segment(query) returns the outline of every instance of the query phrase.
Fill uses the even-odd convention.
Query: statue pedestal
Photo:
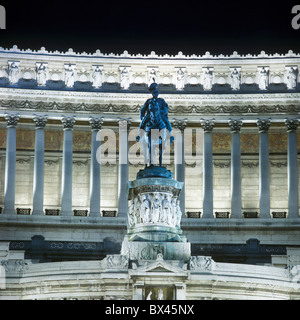
[[[182,214],[180,209],[178,197],[183,186],[182,182],[160,176],[154,177],[157,172],[162,172],[163,176],[169,171],[164,168],[156,169],[160,167],[153,167],[153,176],[151,172],[151,167],[145,169],[145,174],[138,173],[137,179],[128,183],[128,198],[129,202],[128,217],[128,228],[127,233],[122,244],[121,254],[126,256],[131,260],[149,260],[156,259],[158,254],[162,254],[164,260],[189,260],[190,256],[190,245],[181,231],[180,224]],[[147,178],[138,178],[145,175],[151,175]]]

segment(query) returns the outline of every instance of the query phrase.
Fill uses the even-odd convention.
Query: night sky
[[[4,0],[0,3],[6,7],[6,30],[0,30],[0,46],[7,48],[15,44],[22,49],[38,49],[43,46],[50,50],[66,51],[71,47],[77,52],[93,52],[97,49],[104,53],[122,53],[125,49],[130,53],[138,53],[147,54],[154,50],[157,54],[175,54],[181,51],[185,54],[204,54],[207,50],[213,54],[230,54],[234,51],[244,54],[248,53],[256,54],[263,50],[267,53],[285,53],[290,49],[300,54],[300,29],[296,30],[292,28],[291,21],[294,16],[291,12],[293,5],[300,4],[300,0],[288,1],[252,0],[244,1],[184,1],[113,1],[62,1],[20,1]]]

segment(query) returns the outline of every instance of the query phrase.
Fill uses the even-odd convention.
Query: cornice
[[[248,59],[283,58],[300,57],[300,53],[294,53],[291,49],[286,53],[279,53],[269,54],[263,51],[257,54],[240,54],[235,51],[229,55],[218,54],[220,55],[213,55],[207,51],[201,55],[191,54],[193,55],[186,55],[179,51],[176,55],[162,54],[156,54],[153,50],[148,54],[131,54],[126,50],[119,54],[115,53],[102,53],[98,48],[94,53],[80,52],[76,52],[71,48],[67,51],[50,51],[43,47],[38,50],[26,49],[20,49],[15,45],[11,48],[6,48],[0,47],[0,54],[12,54],[10,55],[17,54],[27,56],[33,55],[36,56],[44,56],[77,57],[100,58],[135,59],[161,59],[165,60],[169,59],[173,60],[180,59],[188,60],[201,59],[223,59],[227,60],[232,59]]]
[[[95,99],[112,100],[143,101],[144,101],[152,96],[148,93],[118,92],[106,92],[84,91],[47,90],[0,87],[0,97],[22,97],[26,96],[30,99],[31,98],[44,97],[48,99],[54,98],[59,99],[72,98],[76,99],[81,98]],[[225,100],[234,101],[245,101],[249,100],[266,101],[274,101],[283,100],[281,101],[291,100],[300,101],[300,92],[288,92],[286,93],[243,93],[233,94],[211,93],[207,94],[191,93],[187,94],[183,93],[162,93],[159,95],[167,101],[165,102],[182,100],[191,101],[206,101],[204,100],[215,101]]]
[[[52,101],[47,102],[43,101],[17,100],[0,100],[0,110],[7,111],[27,111],[44,112],[53,111],[58,113],[62,112],[81,113],[98,113],[121,114],[138,114],[141,108],[141,104],[125,104],[103,103],[91,103],[89,104],[84,102],[80,103],[67,103]],[[230,105],[205,105],[169,105],[169,114],[177,115],[213,115],[217,114],[222,115],[251,115],[255,114],[262,115],[272,115],[275,113],[285,115],[298,115],[300,112],[300,103],[296,104],[283,104],[257,105],[248,103],[247,105],[238,105],[234,104]]]

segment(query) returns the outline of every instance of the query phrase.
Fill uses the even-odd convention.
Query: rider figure
[[[153,82],[149,87],[149,91],[151,92],[153,97],[147,100],[141,109],[140,112],[141,123],[139,127],[139,132],[136,138],[137,142],[139,142],[141,138],[140,135],[140,131],[143,130],[142,143],[143,151],[147,166],[150,166],[151,159],[155,159],[156,149],[155,149],[152,155],[151,148],[152,143],[151,134],[152,129],[159,129],[159,137],[154,138],[157,142],[159,146],[159,165],[162,166],[162,158],[166,147],[168,135],[170,139],[171,146],[174,141],[174,137],[172,135],[172,130],[171,125],[168,119],[168,106],[164,99],[158,98],[159,92],[157,88],[157,83]]]
[[[154,82],[150,85],[149,90],[152,94],[153,98],[148,99],[143,106],[140,111],[140,117],[142,121],[138,129],[142,129],[148,132],[151,130],[151,125],[155,122],[162,121],[164,125],[169,132],[171,136],[170,137],[170,141],[172,145],[174,138],[172,135],[172,130],[171,125],[168,118],[168,106],[164,99],[158,98],[159,92],[157,88],[157,83]],[[135,138],[139,143],[140,137],[139,135]],[[154,115],[158,115],[155,119]]]

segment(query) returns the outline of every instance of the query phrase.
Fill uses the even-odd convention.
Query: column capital
[[[128,131],[130,127],[131,123],[131,119],[129,118],[130,119],[125,119],[119,118],[118,120],[120,131]]]
[[[20,117],[18,116],[20,115],[14,114],[15,115],[10,114],[6,114],[5,117],[4,117],[7,124],[7,127],[16,127]]]
[[[215,120],[213,119],[209,120],[201,119],[200,121],[201,125],[204,130],[204,132],[212,132],[215,122]]]
[[[62,117],[62,119],[61,119],[64,129],[73,129],[74,124],[76,120],[75,119],[74,117]]]
[[[36,129],[39,128],[45,128],[47,120],[47,116],[39,115],[35,115],[33,118],[34,123],[35,121]]]
[[[259,131],[259,133],[268,132],[270,125],[271,124],[270,119],[259,119],[257,120],[257,124]]]
[[[183,120],[179,119],[180,120],[174,119],[172,123],[172,126],[173,124],[174,128],[179,129],[183,134],[183,132],[187,125],[188,120],[186,119],[181,119]]]
[[[103,122],[103,118],[95,118],[91,117],[89,120],[89,122],[91,126],[92,131],[95,130],[101,130]]]
[[[231,133],[237,133],[235,132],[239,133],[241,129],[243,122],[242,124],[242,120],[234,120],[230,119],[228,122],[229,125],[231,130]]]
[[[293,132],[297,130],[298,125],[299,121],[296,119],[285,119],[285,123],[287,130],[287,132]]]

